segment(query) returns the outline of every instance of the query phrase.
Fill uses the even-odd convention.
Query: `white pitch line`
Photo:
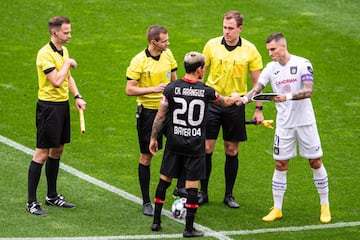
[[[353,227],[360,226],[360,222],[343,222],[341,223],[317,225],[304,226],[294,227],[270,228],[251,230],[229,231],[224,231],[218,232],[224,235],[242,235],[261,234],[277,232],[289,232],[309,230],[328,229],[334,228]],[[167,239],[182,238],[182,234],[160,234],[156,235],[134,235],[112,236],[108,236],[100,237],[102,236],[94,237],[66,237],[44,238],[0,238],[0,240],[14,240],[18,239],[25,240],[76,240],[121,240],[125,239],[128,240],[133,239],[131,240],[152,239]],[[205,235],[215,237],[217,236],[210,233]]]
[[[339,222],[339,223],[315,225],[289,227],[273,228],[269,228],[250,230],[226,231],[221,231],[217,232],[213,230],[198,224],[194,224],[196,228],[206,233],[205,236],[211,236],[221,240],[231,240],[230,235],[241,235],[262,234],[276,232],[288,232],[323,229],[339,228],[360,226],[360,222]],[[126,199],[141,205],[143,200],[135,196],[113,186],[90,176],[67,165],[60,162],[60,168],[69,173],[106,190],[114,193]],[[177,238],[181,238],[183,234],[160,234],[156,235],[135,235],[113,236],[109,236],[103,237],[99,236],[95,237],[67,237],[61,238],[61,237],[50,238],[55,240],[104,240],[111,239],[109,240],[126,239],[156,239]],[[20,144],[0,135],[0,141],[5,144],[29,155],[33,155],[34,151]],[[34,240],[48,240],[49,238],[0,238],[0,240],[13,240],[17,239]],[[175,221],[183,224],[185,223],[181,220],[173,218],[170,211],[163,209],[163,214]]]
[[[179,238],[183,238],[182,234],[160,234],[156,235],[134,235],[114,236],[106,236],[100,237],[102,236],[92,237],[63,237],[43,238],[0,238],[2,240],[30,240],[81,240],[128,240],[132,239],[132,240],[153,239]]]
[[[126,199],[136,203],[142,205],[142,200],[139,198],[122,190],[102,181],[92,177],[63,163],[60,162],[60,168],[65,171],[82,179],[97,186],[106,190],[114,193]],[[34,154],[34,150],[28,148],[24,146],[1,135],[0,136],[0,141],[5,144],[32,156]],[[211,229],[206,227],[199,224],[194,223],[195,228],[202,231],[208,235],[208,234],[220,240],[232,240],[228,237]],[[162,214],[177,222],[184,224],[184,221],[177,219],[173,218],[171,212],[163,208]],[[139,239],[151,238],[152,235],[145,235],[149,237],[144,238],[144,235]],[[70,238],[73,239],[84,239],[82,238]],[[160,238],[165,238],[162,234]],[[127,235],[125,239],[130,239]],[[96,239],[100,239],[97,236]],[[115,239],[121,239],[120,237]],[[140,238],[136,238],[134,239],[138,239]]]
[[[249,230],[229,231],[221,231],[219,232],[225,235],[241,235],[260,234],[278,232],[292,232],[297,231],[312,230],[327,229],[336,228],[353,227],[360,226],[360,222],[338,222],[340,223],[326,224],[317,225],[299,226],[290,227],[270,228],[261,229]]]

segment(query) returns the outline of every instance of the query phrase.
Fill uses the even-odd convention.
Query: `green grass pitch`
[[[289,52],[312,60],[315,76],[315,88],[312,99],[316,114],[324,155],[323,159],[329,175],[332,223],[325,225],[319,222],[319,199],[312,180],[312,173],[305,159],[298,157],[291,161],[288,176],[288,189],[284,200],[283,219],[272,223],[267,223],[260,221],[272,205],[271,182],[274,164],[271,153],[274,130],[252,125],[247,126],[248,141],[240,144],[239,171],[234,192],[236,199],[241,205],[239,209],[230,209],[222,203],[224,188],[223,168],[224,164],[223,142],[219,138],[213,157],[213,170],[209,187],[209,204],[199,207],[195,222],[206,231],[204,239],[358,239],[360,231],[360,193],[359,189],[360,155],[360,98],[358,94],[360,69],[360,43],[359,16],[360,2],[356,0],[283,1],[277,0],[237,1],[190,1],[104,0],[52,1],[38,0],[30,1],[20,0],[16,1],[4,0],[0,2],[0,129],[1,139],[10,139],[24,147],[22,151],[0,142],[0,239],[16,238],[51,239],[57,238],[94,239],[176,239],[182,237],[183,223],[164,216],[161,232],[153,233],[150,229],[152,218],[141,215],[140,194],[137,177],[138,151],[135,122],[136,99],[125,95],[125,71],[132,57],[147,46],[145,33],[148,26],[154,23],[164,25],[169,31],[170,47],[179,63],[178,78],[184,74],[182,60],[185,53],[194,50],[200,52],[208,39],[222,34],[222,14],[228,10],[237,9],[245,15],[243,36],[255,44],[263,57],[264,65],[271,60],[265,48],[265,39],[271,32],[280,31],[287,37]],[[27,171],[31,158],[26,149],[35,149],[35,106],[37,98],[37,75],[35,65],[37,51],[50,39],[47,30],[47,20],[54,15],[63,15],[69,17],[72,23],[72,41],[67,45],[71,55],[78,63],[78,68],[71,71],[88,105],[85,113],[86,133],[80,134],[78,115],[71,99],[72,129],[72,143],[66,146],[62,161],[66,165],[90,177],[82,178],[63,170],[59,171],[59,191],[76,204],[77,209],[60,209],[43,206],[50,214],[43,218],[30,215],[24,211],[27,197]],[[152,178],[150,191],[153,197],[158,180],[162,151],[153,160],[151,167]],[[264,115],[266,119],[275,119],[275,109],[273,103],[264,103]],[[39,186],[38,197],[43,204],[46,189],[44,173]],[[165,209],[169,210],[173,200],[171,195],[175,181],[168,191]],[[253,106],[249,105],[247,109],[247,118],[252,118]],[[89,179],[98,180],[101,184],[90,183]]]

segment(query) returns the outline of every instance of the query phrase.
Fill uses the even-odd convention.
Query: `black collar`
[[[145,50],[145,52],[147,57],[149,57],[153,58],[153,59],[158,61],[160,58],[161,54],[157,56],[153,56],[151,55],[149,50],[148,49],[147,47]]]
[[[50,43],[49,43],[54,52],[58,52],[62,57],[63,55],[63,50],[58,50],[54,44],[50,41]]]
[[[242,43],[241,37],[239,35],[239,40],[235,46],[229,46],[226,42],[224,38],[222,38],[221,44],[223,44],[228,51],[232,51],[233,50],[237,47],[239,47],[237,46],[241,47]]]

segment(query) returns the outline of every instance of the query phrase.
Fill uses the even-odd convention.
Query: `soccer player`
[[[231,92],[236,92],[243,96],[247,91],[247,86],[248,76],[250,72],[253,86],[256,83],[263,65],[261,56],[256,48],[253,44],[242,37],[240,37],[240,33],[243,29],[243,15],[239,12],[234,10],[225,13],[223,17],[223,36],[214,38],[208,41],[203,49],[203,53],[206,58],[206,69],[210,69],[206,84],[212,87],[223,96],[230,96]],[[225,190],[224,203],[231,208],[238,208],[239,204],[235,200],[233,193],[233,188],[236,180],[238,168],[238,156],[239,142],[247,140],[245,124],[245,105],[226,107],[211,104],[209,108],[209,116],[207,120],[206,141],[206,178],[201,181],[201,190],[199,194],[199,203],[202,204],[208,201],[208,186],[212,165],[212,155],[220,129],[222,126],[225,155]],[[263,121],[262,107],[260,102],[257,102],[253,118],[259,123]]]
[[[153,216],[153,208],[151,204],[149,192],[150,178],[150,166],[152,155],[149,151],[149,144],[152,125],[162,96],[162,92],[167,84],[177,78],[176,73],[177,67],[177,63],[169,47],[169,39],[168,32],[164,27],[157,25],[153,25],[148,28],[146,33],[149,44],[147,48],[136,55],[132,60],[126,72],[127,82],[126,91],[127,96],[137,96],[137,113],[136,111],[138,140],[140,149],[140,157],[138,167],[138,176],[143,202],[142,210],[144,215]],[[162,148],[162,136],[159,134],[159,148]]]
[[[152,231],[158,231],[161,227],[161,213],[165,198],[167,189],[171,184],[172,178],[178,178],[182,176],[185,178],[185,186],[188,194],[187,201],[185,205],[187,212],[185,229],[183,233],[183,237],[196,237],[203,236],[203,233],[195,230],[193,226],[195,216],[198,206],[198,181],[205,177],[205,126],[207,113],[208,103],[212,103],[224,106],[229,106],[233,104],[237,101],[242,104],[240,96],[224,97],[220,96],[213,88],[206,86],[201,80],[204,75],[205,58],[202,54],[195,52],[185,54],[184,63],[186,73],[184,77],[168,84],[163,93],[163,97],[157,114],[153,124],[149,149],[152,154],[155,154],[159,147],[157,139],[167,117],[169,120],[166,130],[167,139],[163,158],[160,171],[160,178],[155,195],[155,209]]]
[[[37,140],[35,152],[28,170],[28,202],[25,209],[30,213],[36,215],[47,215],[46,211],[42,209],[40,204],[37,200],[36,194],[43,164],[46,162],[47,193],[46,200],[47,205],[69,208],[75,208],[74,204],[65,201],[63,196],[57,193],[57,181],[60,159],[64,149],[64,144],[70,142],[70,120],[69,105],[68,101],[69,97],[69,90],[75,97],[75,104],[77,109],[85,110],[86,104],[79,92],[74,79],[71,74],[70,69],[77,67],[77,62],[69,56],[68,49],[63,45],[70,41],[71,37],[71,24],[68,18],[60,16],[55,16],[49,20],[48,24],[49,32],[51,36],[50,42],[40,49],[37,56],[36,63],[38,74],[38,82],[39,86],[36,113]]]
[[[272,86],[273,92],[279,94],[273,99],[276,103],[277,114],[273,156],[276,161],[275,168],[272,180],[272,188],[274,205],[269,214],[263,217],[263,221],[271,222],[282,217],[282,208],[284,195],[287,187],[287,175],[289,160],[296,156],[297,146],[299,144],[300,155],[308,159],[310,166],[312,170],[314,183],[319,195],[321,208],[320,219],[321,223],[327,223],[331,221],[331,217],[329,205],[329,197],[328,176],[321,158],[323,154],[314,112],[311,99],[314,83],[312,63],[307,59],[290,54],[287,49],[287,43],[285,37],[280,33],[277,32],[270,35],[266,41],[266,47],[273,61],[267,64],[260,76],[258,82],[253,89],[248,92],[244,98],[244,103],[247,103],[256,94],[260,93],[269,82]]]

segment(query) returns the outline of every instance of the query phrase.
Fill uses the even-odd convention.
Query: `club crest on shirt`
[[[291,85],[290,84],[286,84],[283,88],[285,93],[291,93]]]
[[[292,74],[296,74],[297,72],[297,66],[293,66],[291,67],[290,68],[290,73]]]
[[[313,70],[311,66],[307,66],[307,69],[312,75],[313,71]]]

